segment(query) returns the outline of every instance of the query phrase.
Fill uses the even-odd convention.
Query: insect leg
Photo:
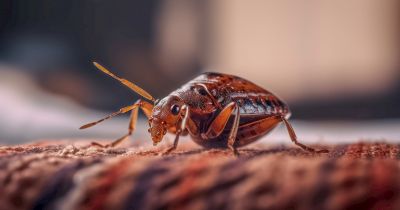
[[[180,125],[176,132],[176,134],[173,145],[164,152],[162,153],[164,154],[168,154],[172,151],[176,149],[178,144],[180,135],[186,128],[187,123],[189,118],[189,109],[185,104],[182,108],[183,111],[184,109],[184,114]]]
[[[103,145],[96,142],[92,142],[92,145],[103,147],[114,147],[120,144],[121,143],[129,137],[133,132],[136,126],[136,124],[138,116],[138,111],[140,107],[142,111],[143,111],[148,118],[149,118],[153,107],[153,105],[147,102],[140,99],[133,105],[133,108],[131,112],[130,121],[127,134],[123,136],[109,144]]]
[[[299,142],[298,141],[297,137],[294,131],[292,126],[291,125],[284,116],[281,116],[281,119],[284,123],[286,127],[290,137],[293,143],[305,150],[310,152],[323,153],[328,153],[329,151],[325,149],[321,150],[317,150],[308,146],[305,145]]]
[[[225,127],[227,123],[235,108],[235,102],[232,102],[226,106],[218,115],[213,121],[210,125],[206,133],[201,134],[202,138],[205,139],[209,139],[218,137],[221,134]]]
[[[235,142],[239,126],[240,118],[240,112],[239,108],[236,103],[235,106],[235,116],[233,124],[228,138],[228,148],[232,150],[232,151],[237,157],[239,154],[239,152],[237,150],[237,149],[234,144],[235,144]]]
[[[136,125],[138,114],[138,106],[131,111],[131,113],[130,120],[128,129],[128,133],[116,140],[109,144],[105,145],[105,147],[114,147],[118,145],[128,138],[133,132]],[[140,103],[135,103],[137,104],[141,103],[139,102]],[[140,105],[139,106],[140,108]]]
[[[226,106],[213,121],[210,126],[206,133],[202,134],[201,135],[203,139],[210,139],[218,137],[222,132],[226,126],[227,123],[229,119],[232,115],[235,110],[235,116],[234,120],[228,139],[228,148],[232,150],[235,155],[239,154],[237,150],[234,145],[235,142],[240,120],[240,111],[236,103],[232,102]]]

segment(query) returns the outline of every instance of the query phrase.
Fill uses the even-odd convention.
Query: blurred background
[[[400,2],[395,0],[251,0],[247,1],[233,0],[158,0],[114,1],[98,0],[42,1],[0,0],[0,144],[13,144],[41,139],[116,138],[124,134],[128,125],[128,116],[116,118],[96,127],[83,131],[78,130],[79,126],[132,103],[140,97],[118,83],[95,69],[90,62],[96,60],[117,74],[139,85],[157,98],[161,98],[204,71],[214,71],[237,75],[248,79],[273,92],[285,100],[292,109],[295,129],[305,142],[379,140],[400,141],[400,21]],[[281,127],[266,138],[289,143],[288,137]],[[147,138],[146,123],[140,122],[134,138]]]

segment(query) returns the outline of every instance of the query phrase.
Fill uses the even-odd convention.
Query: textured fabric
[[[47,142],[38,144],[4,147],[0,147],[0,209],[59,209],[64,210],[97,209],[299,209],[303,210],[316,209],[320,210],[353,209],[400,209],[399,146],[386,143],[341,145],[331,146],[329,154],[311,154],[294,147],[263,147],[255,149],[246,148],[240,149],[241,156],[237,159],[227,150],[204,150],[190,145],[180,145],[179,150],[170,155],[160,156],[158,147],[142,148],[133,147],[104,149],[89,146],[65,144]]]

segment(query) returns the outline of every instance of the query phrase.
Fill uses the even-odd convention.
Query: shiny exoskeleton
[[[164,152],[169,153],[177,147],[179,136],[189,134],[196,143],[204,147],[210,148],[221,147],[230,148],[234,153],[238,154],[237,148],[252,143],[269,132],[281,122],[285,125],[292,140],[295,144],[310,152],[327,152],[327,150],[316,150],[298,142],[295,132],[287,120],[290,116],[290,111],[287,105],[280,99],[270,92],[245,79],[236,76],[218,73],[204,73],[190,81],[161,100],[156,100],[148,93],[134,84],[124,79],[118,77],[99,64],[94,63],[97,68],[109,75],[152,102],[153,104],[141,99],[132,105],[122,108],[118,111],[98,121],[83,125],[81,129],[87,128],[121,113],[132,112],[129,127],[129,132],[125,135],[108,145],[94,144],[101,147],[116,146],[133,132],[137,119],[139,107],[149,119],[149,129],[154,145],[160,142],[166,133],[170,132],[176,134],[174,145]]]

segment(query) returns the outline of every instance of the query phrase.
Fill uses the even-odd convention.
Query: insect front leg
[[[281,116],[281,119],[284,123],[286,127],[290,137],[293,143],[305,150],[310,152],[321,153],[328,153],[329,151],[325,149],[321,150],[317,150],[308,146],[305,145],[299,142],[298,143],[297,137],[293,129],[293,128],[286,118],[283,116]]]
[[[165,151],[163,153],[164,155],[169,153],[176,149],[179,141],[179,138],[181,134],[186,128],[188,120],[190,120],[189,117],[189,109],[185,104],[182,108],[182,109],[184,112],[184,114],[181,122],[179,126],[176,131],[176,134],[173,145]]]
[[[139,108],[144,112],[147,118],[150,118],[152,109],[153,109],[153,105],[147,102],[140,99],[139,100],[135,102],[131,111],[130,121],[128,129],[128,133],[116,140],[109,144],[103,145],[99,143],[95,142],[92,142],[92,146],[93,145],[101,147],[114,147],[120,144],[130,136],[131,136],[136,126],[136,124],[138,116],[138,112]]]
[[[226,126],[229,119],[232,115],[234,112],[235,114],[234,121],[228,137],[228,148],[232,150],[232,151],[235,155],[239,155],[239,154],[236,147],[234,146],[238,130],[240,119],[240,111],[236,103],[232,102],[226,106],[213,121],[208,129],[206,133],[201,134],[202,138],[205,139],[210,139],[218,137],[222,132]]]

